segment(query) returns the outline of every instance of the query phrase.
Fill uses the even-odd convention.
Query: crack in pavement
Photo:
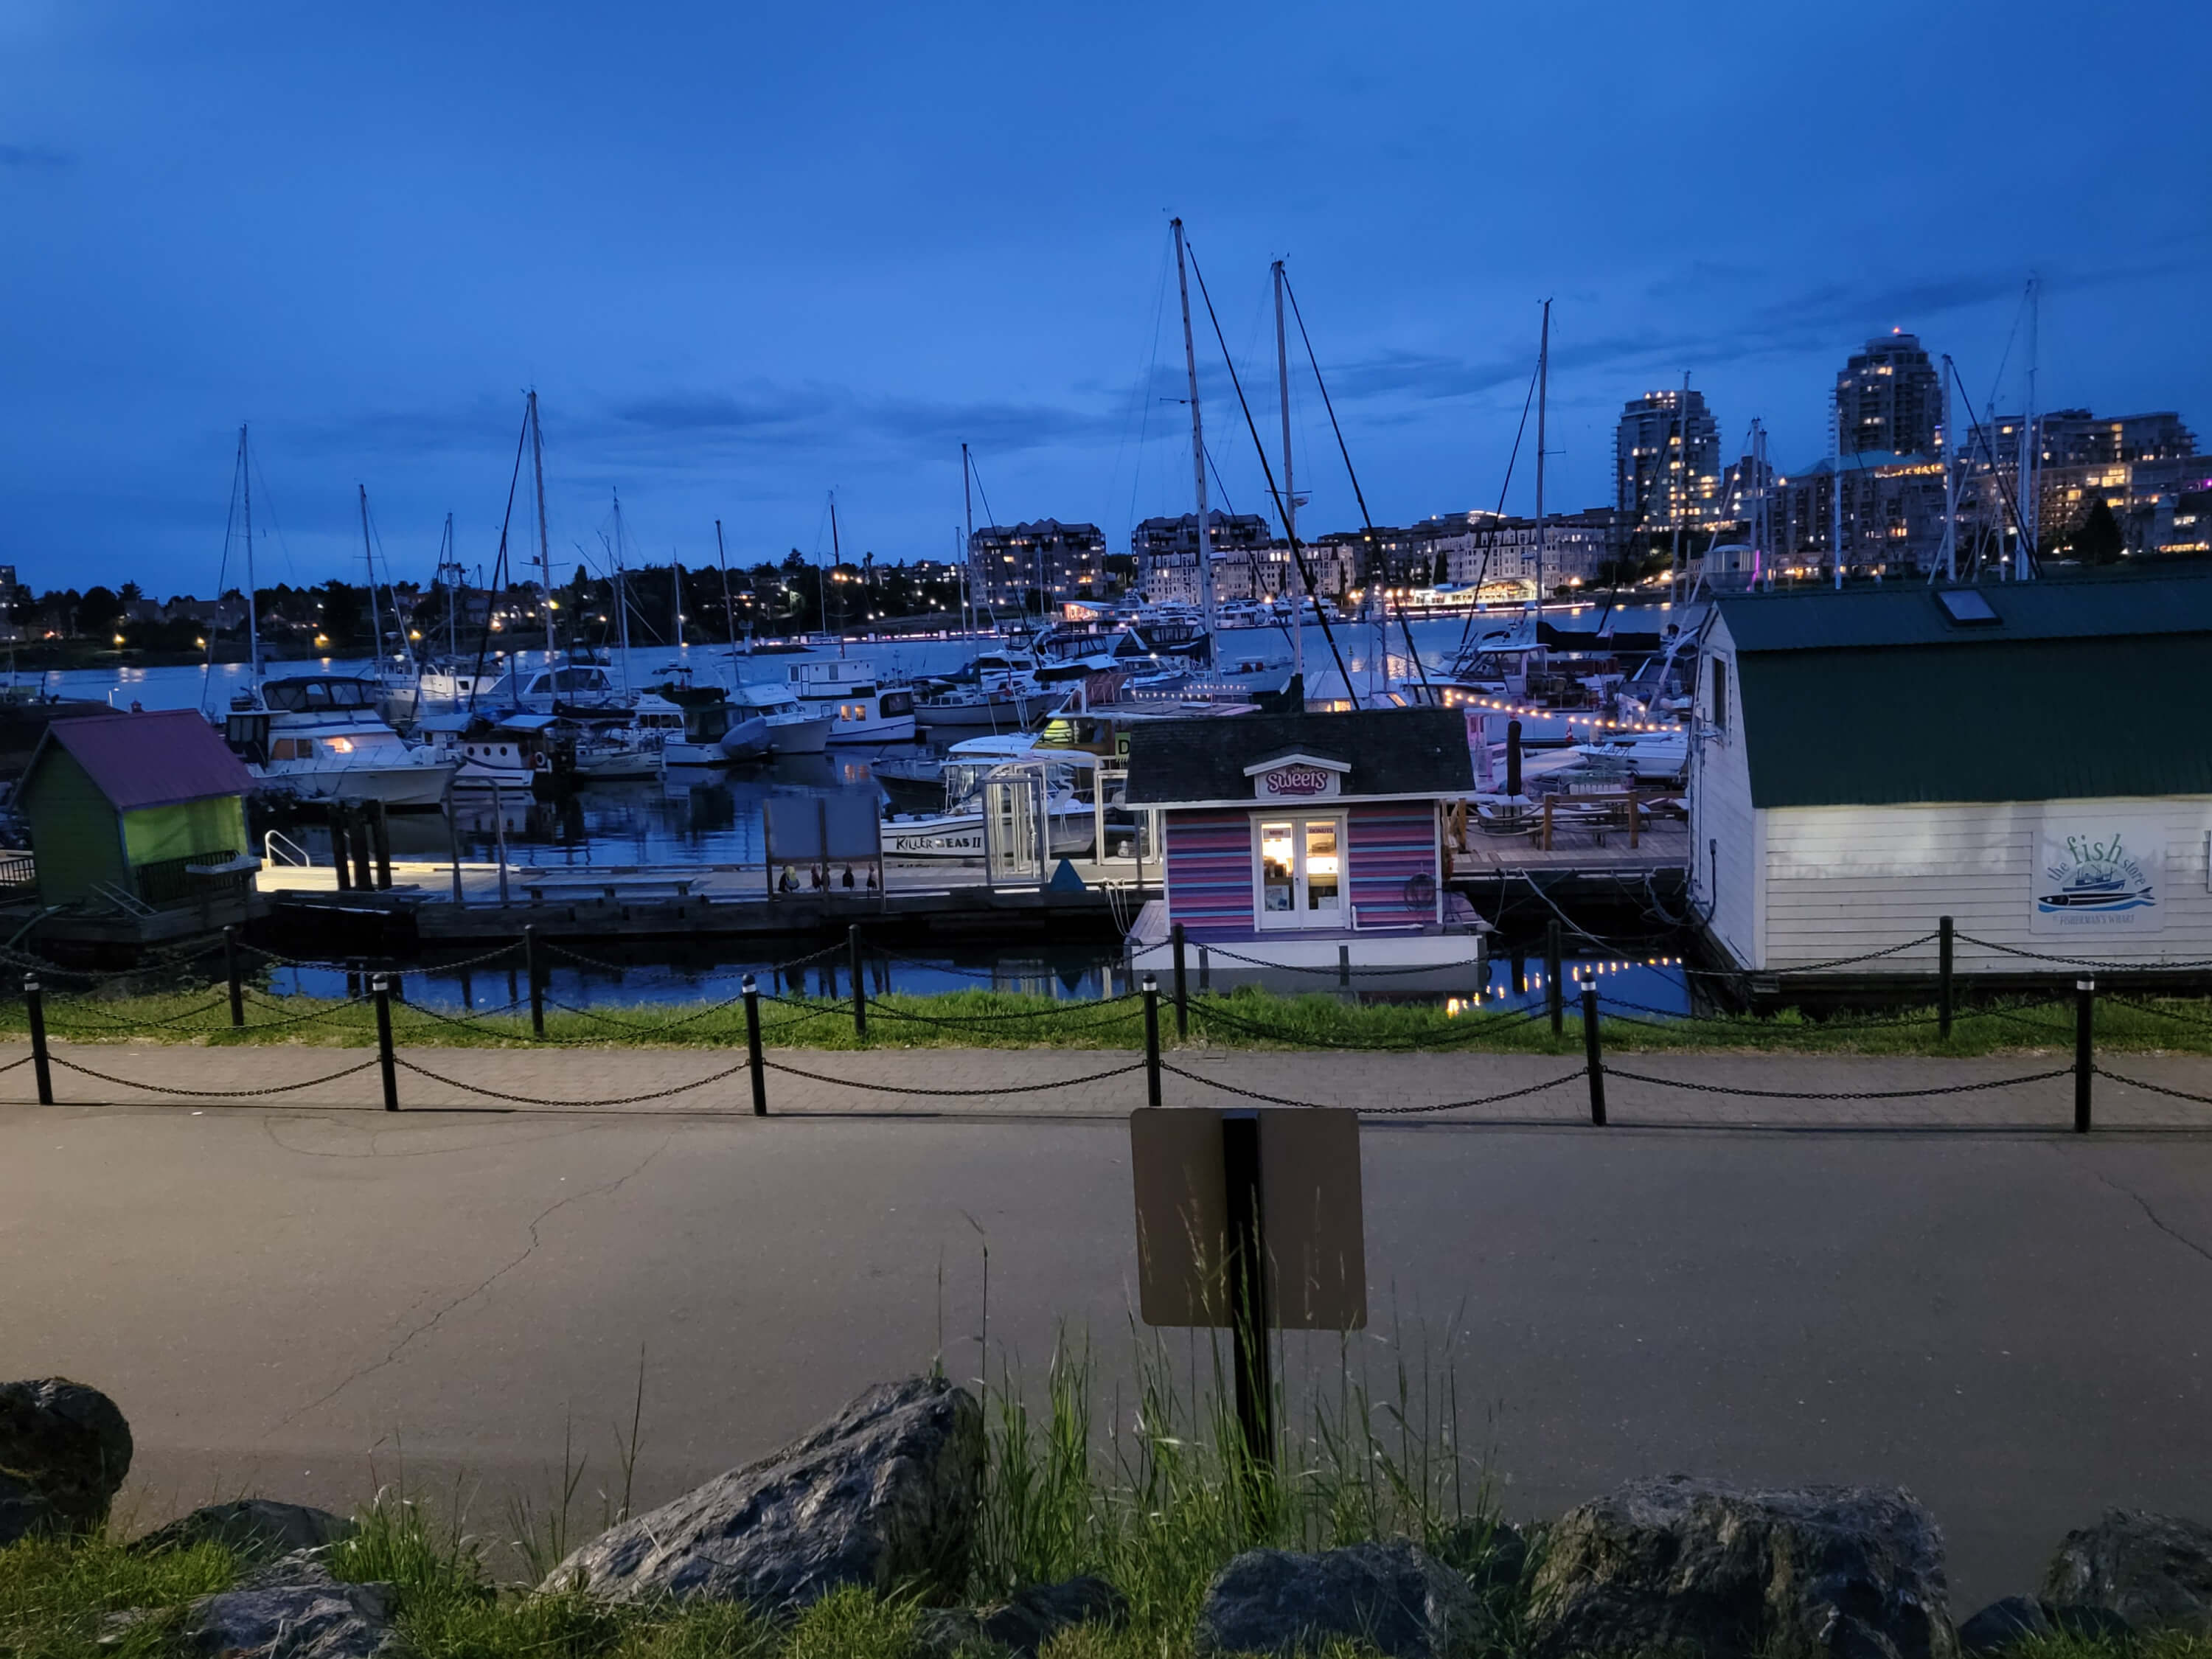
[[[2103,1184],[2133,1201],[2153,1226],[2207,1262],[2212,1264],[2212,1250],[2191,1239],[2163,1219],[2141,1194],[2092,1164],[2087,1166],[2090,1173]]]
[[[650,1165],[673,1140],[673,1133],[665,1137],[633,1167],[612,1180],[564,1195],[533,1217],[527,1226],[528,1243],[521,1251],[466,1291],[441,1304],[428,1317],[406,1330],[380,1358],[351,1372],[322,1395],[292,1411],[273,1425],[271,1432],[288,1426],[331,1401],[358,1382],[393,1364],[413,1341],[435,1329],[449,1313],[484,1293],[495,1284],[525,1263],[541,1246],[541,1226],[555,1214],[573,1203],[614,1193]]]

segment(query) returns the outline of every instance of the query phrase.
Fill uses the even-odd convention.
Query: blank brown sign
[[[1267,1260],[1267,1291],[1272,1325],[1281,1329],[1358,1329],[1366,1326],[1366,1287],[1358,1120],[1354,1111],[1337,1109],[1263,1109],[1258,1111],[1261,1217]],[[1229,1218],[1224,1171],[1221,1109],[1146,1107],[1130,1115],[1142,1318],[1163,1326],[1226,1326],[1229,1322],[1225,1261]]]

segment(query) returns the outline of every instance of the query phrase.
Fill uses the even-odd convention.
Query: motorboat
[[[427,749],[411,747],[378,711],[384,689],[376,680],[312,674],[265,681],[256,690],[235,696],[225,723],[225,737],[252,773],[272,789],[307,800],[380,801],[389,811],[438,807],[456,769],[452,760]]]
[[[881,686],[875,666],[859,659],[842,659],[793,665],[789,672],[791,686],[798,700],[812,714],[834,716],[827,742],[833,744],[912,742],[917,733],[914,693],[907,688]]]
[[[758,715],[765,720],[769,753],[779,756],[818,754],[824,752],[837,718],[834,713],[815,712],[805,707],[786,682],[754,681],[739,683],[728,696],[732,708]]]
[[[562,733],[563,719],[550,713],[517,711],[500,716],[460,712],[425,717],[418,725],[431,750],[455,764],[452,782],[455,790],[532,790],[553,787],[558,777],[568,772],[575,744]]]
[[[614,711],[623,707],[623,697],[608,666],[587,660],[544,662],[532,666],[512,662],[500,677],[482,686],[471,682],[470,695],[462,701],[465,708],[485,709],[517,709],[545,714],[580,709]],[[422,701],[429,704],[427,675]]]
[[[880,831],[885,857],[982,859],[989,849],[985,819],[991,806],[990,785],[1011,781],[1028,799],[1040,805],[1051,857],[1087,854],[1097,845],[1100,822],[1098,757],[1085,750],[1041,746],[1033,734],[980,737],[955,745],[943,764],[944,805],[935,812],[887,812]],[[1105,803],[1118,820],[1121,812],[1118,799]]]
[[[687,691],[670,684],[658,691],[641,694],[633,706],[629,727],[641,743],[656,749],[663,767],[714,766],[765,757],[769,749],[769,728],[765,716],[732,708],[719,691]]]

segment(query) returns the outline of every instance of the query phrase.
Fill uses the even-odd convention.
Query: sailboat
[[[234,495],[245,546],[251,678],[247,689],[234,695],[224,723],[225,739],[253,775],[274,791],[312,801],[380,801],[392,810],[434,808],[441,804],[454,769],[450,762],[425,750],[410,748],[379,710],[386,689],[380,679],[318,674],[264,679],[258,636],[258,592],[251,520],[251,463],[248,428],[240,425]]]

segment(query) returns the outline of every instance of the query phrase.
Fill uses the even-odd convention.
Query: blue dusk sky
[[[541,393],[556,576],[601,541],[617,489],[635,559],[711,562],[718,516],[735,560],[829,550],[824,506],[834,489],[848,554],[946,557],[963,514],[958,444],[969,441],[994,515],[1095,520],[1118,550],[1137,517],[1189,509],[1192,483],[1168,220],[1183,216],[1263,436],[1279,443],[1268,262],[1285,258],[1376,522],[1498,504],[1536,350],[1539,301],[1554,300],[1549,504],[1567,510],[1609,500],[1613,420],[1624,398],[1692,376],[1734,456],[1757,416],[1785,471],[1825,451],[1825,396],[1844,356],[1898,326],[1954,355],[1975,400],[2017,406],[2026,356],[2020,294],[2040,273],[2039,403],[2212,421],[2211,221],[2201,160],[2212,151],[2212,8],[1989,3],[1656,7],[1645,4],[882,6],[131,3],[16,0],[0,9],[1,556],[36,587],[136,579],[160,596],[216,583],[239,422],[252,423],[264,583],[360,573],[356,485],[365,483],[395,575],[428,580],[447,512],[471,565],[495,550],[526,386]],[[1305,530],[1352,527],[1358,515],[1310,373],[1300,362],[1291,398]],[[1229,505],[1263,511],[1267,489],[1201,310],[1202,407]],[[1533,425],[1505,504],[1533,505]]]

